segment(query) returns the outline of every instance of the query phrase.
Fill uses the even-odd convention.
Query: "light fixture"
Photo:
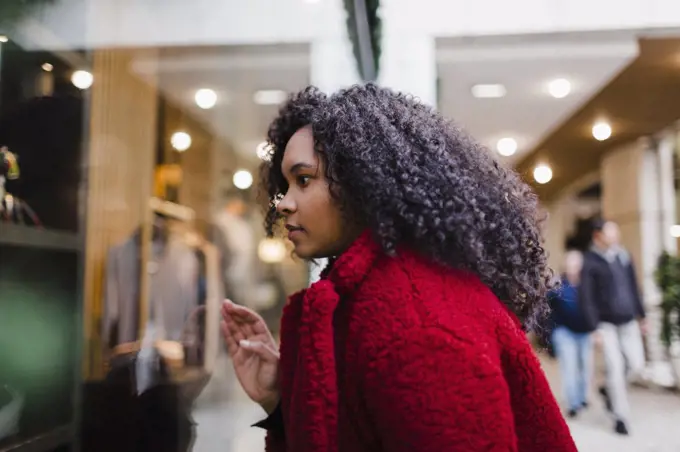
[[[551,181],[553,174],[552,169],[548,165],[544,164],[540,164],[535,167],[533,172],[533,176],[536,182],[540,184],[545,184]]]
[[[192,143],[192,137],[187,133],[182,131],[178,131],[173,134],[170,141],[173,148],[179,152],[183,152],[189,149]]]
[[[509,138],[503,138],[498,141],[496,148],[498,153],[502,156],[508,157],[513,155],[517,152],[518,145],[515,139],[507,137]]]
[[[53,68],[54,70],[53,64],[45,62],[41,67],[43,71],[48,72],[52,72]]]
[[[258,246],[258,256],[262,262],[270,264],[280,263],[285,259],[286,253],[286,245],[282,240],[273,238],[266,238],[261,240]]]
[[[6,43],[10,40],[9,39],[6,35],[0,35],[0,43]]]
[[[548,84],[548,90],[551,96],[555,98],[560,99],[565,97],[569,95],[571,91],[571,84],[568,79],[561,78],[553,80]]]
[[[612,129],[610,125],[606,122],[598,122],[592,126],[592,134],[595,139],[599,141],[603,141],[609,139],[612,133]]]
[[[256,148],[256,154],[258,158],[265,161],[269,161],[271,157],[271,151],[272,151],[271,147],[267,141],[262,141],[264,142],[259,143]]]
[[[477,84],[472,87],[471,90],[472,95],[477,98],[501,98],[506,95],[507,91],[504,85],[500,84]]]
[[[670,235],[675,238],[680,238],[680,225],[676,224],[677,225],[672,225],[670,228]]]
[[[253,176],[249,171],[245,170],[238,170],[233,177],[233,183],[236,188],[243,190],[245,190],[251,187],[253,183]]]
[[[82,90],[85,90],[91,87],[93,83],[93,74],[87,71],[83,70],[78,70],[73,73],[71,79],[73,85]]]
[[[253,97],[253,101],[257,104],[262,105],[278,105],[285,101],[287,96],[286,92],[281,90],[261,90],[254,93]]]
[[[205,88],[196,91],[194,99],[197,106],[202,109],[210,109],[214,107],[217,102],[217,94],[214,90]]]

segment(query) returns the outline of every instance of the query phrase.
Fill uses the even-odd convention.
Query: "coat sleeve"
[[[633,291],[633,295],[635,304],[636,313],[638,318],[645,318],[646,315],[644,305],[642,298],[640,289],[637,280],[637,274],[633,262],[631,261],[628,266],[629,278],[631,282],[631,287]]]
[[[252,426],[261,428],[267,431],[266,440],[266,452],[286,452],[285,431],[281,404],[279,403],[274,411],[265,419]]]
[[[456,338],[448,332],[435,327],[405,334],[382,355],[373,361],[363,390],[368,411],[384,451],[389,452],[434,452],[453,450],[458,452],[561,451],[576,451],[564,421],[545,381],[535,382],[538,387],[547,392],[548,397],[540,400],[513,400],[498,357],[492,358],[483,346]],[[530,412],[545,414],[546,419],[537,419],[533,432],[516,432],[513,403],[536,404],[541,407]],[[542,422],[555,422],[554,432],[543,428]],[[531,437],[518,442],[518,435],[524,433]],[[545,379],[536,361],[537,372]]]

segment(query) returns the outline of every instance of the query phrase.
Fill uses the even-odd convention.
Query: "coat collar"
[[[374,239],[371,230],[366,230],[359,236],[347,250],[334,261],[329,264],[322,274],[322,280],[326,279],[334,285],[337,291],[343,295],[351,295],[357,290],[368,274],[381,252],[379,244]]]
[[[315,283],[308,289],[291,296],[288,304],[284,310],[281,329],[280,377],[281,393],[287,440],[291,449],[300,452],[336,452],[338,448],[337,428],[338,400],[335,347],[334,314],[342,297],[351,297],[365,279],[381,252],[370,231],[366,231],[337,259],[324,270],[321,280]]]

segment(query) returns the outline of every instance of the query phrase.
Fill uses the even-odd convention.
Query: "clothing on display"
[[[189,449],[193,435],[192,405],[209,380],[219,349],[219,313],[222,291],[217,248],[192,231],[181,214],[185,207],[155,199],[150,203],[154,211],[153,224],[145,225],[126,241],[110,250],[106,270],[106,293],[103,332],[107,344],[112,350],[110,369],[104,384],[89,386],[84,405],[97,413],[97,419],[88,419],[84,428],[84,447],[100,451],[137,450],[180,451]],[[131,425],[130,419],[138,420]]]

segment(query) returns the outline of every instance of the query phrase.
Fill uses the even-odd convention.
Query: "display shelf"
[[[0,447],[0,452],[51,452],[55,449],[60,446],[66,445],[72,442],[74,437],[73,432],[73,428],[70,426],[64,426],[55,429],[49,432],[20,442],[12,445]]]
[[[0,223],[0,244],[5,244],[21,246],[36,247],[46,249],[69,250],[78,250],[81,245],[78,234],[71,232],[59,231],[47,229],[42,229],[31,226],[18,225],[14,224]]]

